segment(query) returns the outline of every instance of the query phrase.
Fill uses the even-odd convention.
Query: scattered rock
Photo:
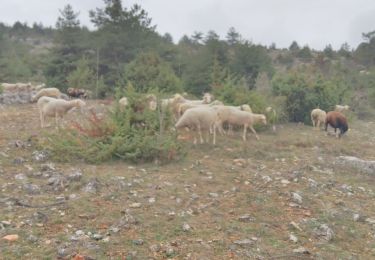
[[[81,171],[79,170],[75,170],[75,171],[68,175],[68,177],[67,177],[69,181],[79,181],[81,180],[83,175]]]
[[[44,150],[40,151],[35,151],[32,153],[32,157],[34,161],[39,162],[44,162],[48,160],[49,159],[49,155],[48,151]]]
[[[27,162],[25,161],[27,160],[22,157],[16,157],[13,161],[14,164],[19,165],[25,163],[23,162]]]
[[[89,180],[87,184],[82,188],[83,192],[90,193],[97,193],[100,189],[100,183],[98,179],[97,178],[93,178]]]
[[[29,194],[31,195],[40,194],[41,192],[41,190],[39,186],[35,184],[32,184],[28,183],[23,185],[23,189]]]
[[[289,240],[295,243],[299,242],[298,241],[298,239],[294,234],[290,234],[289,236]]]
[[[3,239],[11,242],[15,241],[19,239],[19,236],[16,234],[10,234],[12,235],[7,235],[2,238]]]
[[[184,223],[182,227],[183,231],[185,231],[186,232],[191,230],[191,228],[189,224],[185,223]]]
[[[332,229],[326,224],[321,224],[319,227],[315,228],[313,232],[314,232],[315,236],[328,242],[332,240],[334,237],[334,233]]]
[[[292,201],[299,204],[302,204],[302,196],[295,192],[292,192]]]
[[[369,161],[360,159],[356,157],[350,156],[338,156],[336,160],[337,163],[342,165],[351,167],[356,169],[363,173],[374,175],[375,175],[375,161]]]
[[[137,239],[132,241],[134,245],[143,245],[144,244],[144,240],[140,239]]]
[[[29,235],[27,238],[27,240],[33,243],[35,243],[39,240],[36,236],[32,235]]]
[[[149,247],[150,251],[155,253],[160,251],[161,249],[160,245],[156,244],[155,244],[153,245],[152,245]]]
[[[254,245],[255,242],[253,240],[247,239],[243,239],[245,240],[237,240],[233,242],[236,245],[238,245],[242,247],[248,247]]]
[[[143,205],[140,203],[133,203],[128,206],[131,208],[139,208]]]
[[[212,193],[214,192],[210,193],[209,194],[210,197],[215,198],[219,197],[218,193]]]
[[[13,177],[17,180],[26,180],[27,178],[28,177],[24,174],[21,173],[14,176],[16,177]]]
[[[293,253],[302,254],[310,254],[310,253],[307,249],[303,247],[299,247],[299,248],[293,250]]]
[[[241,222],[251,222],[255,221],[255,218],[254,218],[248,214],[246,214],[241,216],[237,219]]]

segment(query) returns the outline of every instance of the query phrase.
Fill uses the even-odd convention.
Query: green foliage
[[[169,65],[169,64],[163,61],[157,54],[153,53],[141,53],[137,58],[126,66],[125,71],[125,81],[129,82],[135,87],[136,91],[143,92],[143,93],[148,92],[151,90],[157,90],[162,92],[171,93],[179,92],[182,90],[182,86],[181,82]]]
[[[89,63],[87,59],[85,58],[81,58],[83,59],[78,60],[76,64],[76,70],[72,71],[67,77],[68,86],[70,87],[77,88],[81,88],[90,90],[95,91],[95,74],[93,70],[89,67]]]
[[[171,129],[171,116],[160,111],[149,111],[145,105],[140,109],[139,104],[144,104],[145,96],[135,92],[129,87],[125,94],[128,98],[129,106],[124,110],[117,106],[111,114],[103,119],[99,119],[93,112],[86,122],[73,122],[72,128],[63,130],[55,134],[50,135],[46,142],[41,144],[43,147],[51,150],[57,160],[69,161],[78,159],[93,163],[99,163],[105,161],[118,159],[136,163],[154,161],[160,163],[166,163],[170,161],[179,159],[184,153],[181,145],[177,140],[177,133]]]
[[[312,57],[311,51],[309,47],[308,46],[304,46],[301,50],[298,51],[297,57],[298,57],[304,60],[305,61],[310,61]]]
[[[322,76],[312,76],[306,73],[300,72],[296,73],[290,73],[286,75],[278,75],[273,78],[272,82],[273,94],[286,97],[286,102],[285,100],[287,114],[290,120],[294,122],[300,122],[311,123],[310,116],[311,110],[318,107],[326,111],[332,110],[335,105],[341,103],[350,94],[348,91],[348,86],[340,79],[325,80]]]
[[[226,104],[231,105],[237,105],[235,106],[246,104],[250,105],[254,113],[263,113],[266,106],[266,102],[264,97],[257,92],[252,90],[249,90],[246,86],[244,79],[239,79],[229,76],[225,80],[222,86],[214,90],[214,94],[217,99],[222,101]]]

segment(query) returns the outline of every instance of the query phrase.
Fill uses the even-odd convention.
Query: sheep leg
[[[55,124],[56,126],[54,127],[58,128],[58,113],[55,113]]]
[[[41,128],[44,128],[44,120],[42,111],[40,110],[39,112],[40,116]]]
[[[228,135],[233,135],[233,126],[230,124],[228,124]]]
[[[217,144],[216,143],[216,127],[214,124],[213,129],[213,145]]]
[[[319,130],[320,128],[320,120],[318,120],[316,125],[316,129]]]
[[[257,140],[259,140],[259,138],[255,130],[252,126],[249,126],[250,130],[254,133]]]
[[[247,127],[247,126],[245,123],[244,128],[243,137],[243,141],[246,142]]]
[[[203,139],[200,125],[199,123],[198,128],[198,132],[200,139],[200,143],[203,144],[204,143],[204,139]]]

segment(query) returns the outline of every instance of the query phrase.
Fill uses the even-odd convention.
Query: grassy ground
[[[184,160],[163,166],[151,164],[135,165],[119,162],[92,165],[76,162],[70,164],[54,163],[55,172],[65,176],[79,168],[84,175],[81,180],[64,183],[59,187],[50,184],[50,177],[44,174],[43,165],[52,161],[40,162],[32,160],[35,149],[32,140],[44,134],[40,129],[36,106],[28,104],[1,108],[0,113],[0,221],[5,221],[0,227],[0,237],[14,233],[19,236],[18,240],[11,242],[0,240],[0,259],[49,259],[64,258],[69,259],[76,254],[97,259],[245,259],[375,259],[375,228],[363,219],[375,217],[374,191],[375,178],[335,163],[338,155],[349,155],[375,161],[375,138],[373,134],[374,122],[352,122],[350,131],[340,140],[304,125],[288,124],[279,126],[276,133],[267,130],[259,133],[260,142],[250,133],[247,143],[243,143],[239,133],[229,137],[218,137],[217,145],[192,145],[190,140],[184,141],[189,153]],[[327,225],[334,234],[327,241],[315,231],[323,224]],[[96,177],[99,189],[96,193],[85,192],[84,188]],[[35,184],[41,189],[33,195],[25,188],[25,184]],[[304,247],[310,254],[292,253],[298,247]],[[293,198],[293,192],[302,196],[302,203]],[[74,112],[68,115],[68,121],[78,115]],[[357,221],[352,220],[355,213],[361,216]],[[296,242],[290,240],[291,234],[298,238]],[[56,131],[53,127],[45,131]]]

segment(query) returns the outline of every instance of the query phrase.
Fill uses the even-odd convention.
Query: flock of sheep
[[[335,134],[337,129],[341,130],[339,131],[341,132],[337,133],[337,137],[340,137],[349,129],[347,120],[344,114],[343,115],[344,111],[348,111],[350,107],[347,105],[344,106],[340,105],[336,105],[335,107],[335,111],[331,111],[327,113],[325,111],[318,108],[312,110],[311,113],[311,118],[313,126],[316,129],[320,129],[321,124],[325,126],[325,131],[327,131],[328,125],[329,125],[334,128]]]
[[[267,124],[267,116],[275,115],[276,111],[271,107],[267,107],[264,114],[259,114],[253,113],[251,108],[247,103],[240,106],[229,106],[218,100],[214,100],[213,96],[209,93],[205,93],[201,100],[189,100],[179,93],[170,98],[161,100],[161,106],[163,110],[168,109],[171,111],[176,122],[175,127],[177,130],[185,128],[195,131],[199,138],[200,143],[205,143],[201,132],[207,132],[207,143],[211,134],[213,137],[212,143],[216,144],[216,134],[217,130],[221,134],[231,134],[234,126],[243,127],[243,133],[242,138],[245,143],[248,129],[252,130],[257,140],[259,138],[253,126],[256,124]],[[32,98],[32,101],[37,102],[37,106],[39,111],[41,128],[45,127],[46,117],[54,117],[57,128],[60,119],[72,108],[82,108],[87,104],[81,98],[87,98],[89,94],[87,90],[79,89],[69,88],[66,95],[56,88],[44,88],[44,84],[34,87],[29,83],[18,83],[14,84],[2,83],[4,90],[19,91],[32,88],[38,91]],[[312,110],[311,114],[311,118],[314,128],[319,129],[324,124],[326,132],[329,125],[335,129],[339,129],[338,137],[342,136],[348,129],[347,120],[343,112],[349,110],[349,106],[336,105],[335,110],[327,113],[319,108]],[[157,109],[158,102],[156,96],[152,94],[147,94],[142,104],[136,104],[135,110],[139,111],[146,108],[152,111]],[[119,100],[119,106],[121,110],[126,109],[129,104],[127,97],[124,97]],[[223,125],[228,125],[228,132],[224,131]],[[194,136],[194,144],[197,144],[197,136]],[[78,97],[78,99],[68,99]]]

